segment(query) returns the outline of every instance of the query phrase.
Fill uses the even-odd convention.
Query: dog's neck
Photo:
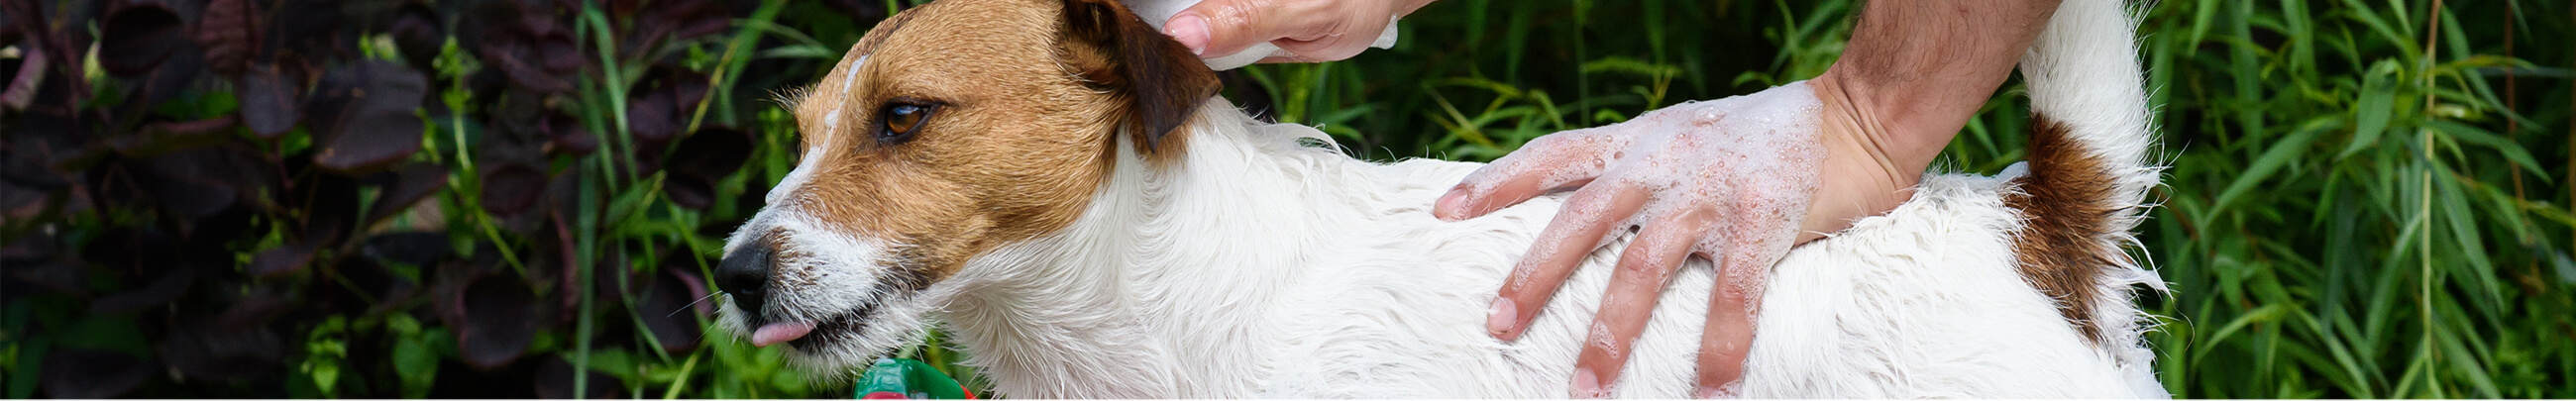
[[[1061,233],[977,256],[948,290],[943,316],[979,366],[1012,396],[1202,397],[1250,394],[1270,359],[1261,346],[1278,342],[1280,308],[1290,308],[1281,289],[1305,279],[1297,267],[1315,263],[1315,253],[1368,231],[1374,200],[1359,163],[1332,150],[1299,146],[1301,137],[1330,140],[1308,126],[1259,124],[1220,98],[1206,103],[1184,139],[1187,152],[1168,165],[1152,166],[1130,146],[1119,145],[1117,165],[1080,220]]]

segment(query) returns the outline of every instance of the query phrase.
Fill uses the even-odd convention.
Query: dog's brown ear
[[[1062,32],[1066,58],[1090,84],[1120,95],[1124,104],[1123,116],[1143,134],[1142,142],[1149,150],[1162,148],[1169,135],[1186,123],[1201,102],[1217,94],[1221,84],[1216,74],[1183,45],[1161,33],[1115,0],[1063,0],[1065,24]]]

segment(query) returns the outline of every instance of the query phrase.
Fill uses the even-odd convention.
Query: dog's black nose
[[[759,320],[761,309],[765,304],[772,268],[772,261],[775,250],[763,241],[753,241],[743,245],[722,259],[714,271],[716,284],[732,297],[737,308],[748,315],[755,321]]]

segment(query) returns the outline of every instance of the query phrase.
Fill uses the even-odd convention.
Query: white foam
[[[1745,96],[1683,103],[1646,113],[1623,123],[1555,134],[1532,141],[1526,147],[1478,171],[1465,181],[1472,192],[1489,193],[1502,183],[1492,178],[1543,174],[1543,188],[1590,180],[1585,186],[1633,187],[1647,192],[1646,204],[1630,216],[1571,210],[1558,217],[1578,226],[1595,226],[1607,219],[1617,219],[1600,243],[1638,227],[1696,209],[1717,215],[1716,222],[1692,242],[1692,253],[1717,261],[1737,260],[1744,263],[1718,263],[1742,290],[1755,290],[1771,263],[1784,256],[1819,185],[1820,165],[1826,156],[1818,123],[1822,105],[1803,80]],[[1539,243],[1560,242],[1575,231],[1547,232]]]

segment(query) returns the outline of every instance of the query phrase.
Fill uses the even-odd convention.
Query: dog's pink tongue
[[[772,323],[759,328],[752,334],[752,341],[755,346],[764,347],[773,344],[787,342],[800,338],[810,332],[814,327],[813,323],[799,322],[784,322],[780,323]]]

